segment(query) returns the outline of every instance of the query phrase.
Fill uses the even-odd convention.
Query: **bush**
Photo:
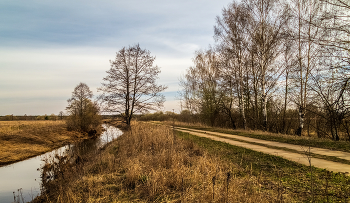
[[[85,132],[89,132],[90,130],[94,130],[98,129],[101,124],[102,119],[100,115],[99,114],[99,109],[97,105],[89,100],[88,100],[84,106],[83,111],[80,115],[80,113],[73,113],[69,115],[66,121],[68,130],[72,130]]]

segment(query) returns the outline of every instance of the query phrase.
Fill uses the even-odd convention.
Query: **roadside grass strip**
[[[269,154],[251,149],[245,148],[248,144],[240,142],[241,146],[232,145],[223,138],[208,135],[201,137],[205,133],[187,132],[176,130],[178,136],[184,139],[193,141],[194,143],[219,159],[226,160],[240,167],[233,172],[235,177],[256,177],[261,186],[261,190],[273,190],[278,192],[280,198],[278,202],[348,202],[350,195],[350,176],[347,176],[343,173],[338,173],[314,167],[314,158],[311,158],[312,166],[301,164],[298,162],[292,161],[275,154]],[[291,201],[284,198],[288,196],[295,199]],[[307,159],[299,154],[296,154],[302,159]],[[262,146],[257,147],[264,148]]]
[[[322,155],[321,158],[328,157],[332,161],[345,163],[350,164],[350,153],[341,151],[338,151],[320,148],[312,147],[310,147],[310,152],[309,150],[309,146],[299,145],[290,144],[272,141],[263,140],[247,137],[237,135],[227,134],[216,132],[200,130],[193,129],[187,128],[182,128],[178,127],[178,129],[194,131],[194,132],[205,133],[222,137],[227,138],[243,141],[249,143],[257,144],[265,146],[270,146],[274,148],[286,150],[290,151],[291,150],[295,152],[302,153],[310,153],[316,155]]]
[[[296,145],[301,145],[309,147],[313,147],[317,148],[341,151],[350,153],[350,141],[334,141],[330,139],[324,138],[309,137],[301,136],[302,137],[297,136],[280,134],[264,132],[256,131],[251,131],[235,130],[223,128],[208,127],[198,126],[176,125],[177,127],[194,129],[199,130],[214,132],[229,134],[245,137],[255,138],[261,140],[273,141],[282,143],[286,143]]]
[[[350,160],[344,159],[334,156],[330,156],[313,153],[313,151],[309,152],[309,147],[305,146],[300,146],[300,150],[296,150],[289,148],[277,146],[274,146],[256,142],[247,141],[242,139],[238,139],[234,138],[229,135],[227,136],[228,135],[223,136],[215,134],[210,132],[206,132],[206,133],[220,137],[242,142],[248,143],[256,145],[264,146],[270,148],[283,150],[291,152],[299,153],[305,156],[305,157],[309,156],[309,157],[322,159],[330,161],[337,162],[350,165]],[[192,129],[188,129],[189,131],[193,131]],[[184,129],[185,131],[185,128],[181,128]],[[312,149],[311,146],[310,149]]]
[[[300,146],[288,144],[269,141],[261,140],[239,136],[223,134],[224,133],[211,132],[181,128],[176,128],[176,130],[183,132],[189,133],[201,137],[203,137],[241,147],[264,153],[281,157],[304,165],[310,165],[310,159],[305,155],[306,147],[303,150]],[[345,173],[348,176],[350,172],[350,165],[321,159],[312,157],[311,162],[312,166],[323,169],[326,169],[330,171]],[[344,157],[346,152],[339,152],[342,154],[338,155],[335,152],[325,149],[318,148],[314,150],[311,147],[311,153],[320,154],[325,156],[329,156],[328,153],[340,159]],[[302,154],[284,150],[271,148],[264,146],[228,139],[227,138],[241,139],[241,140],[250,142],[254,142],[266,145],[273,146],[282,147],[294,150],[299,152],[303,152],[305,154]],[[214,135],[216,135],[222,136],[220,137]],[[350,158],[350,157],[345,157],[346,158]],[[350,159],[345,159],[346,160],[350,160]]]

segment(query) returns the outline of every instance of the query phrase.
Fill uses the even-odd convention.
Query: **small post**
[[[278,176],[279,174],[279,178],[278,193],[278,201],[281,203],[283,202],[283,189],[282,178],[283,172],[281,171],[279,171]]]
[[[229,183],[231,176],[231,172],[229,172],[231,171],[227,172],[227,183],[226,194],[226,198],[227,202],[229,202],[228,193],[229,187]]]
[[[213,176],[212,180],[213,186],[213,195],[212,199],[214,202],[215,196],[215,189],[214,191],[215,187],[216,176]]]
[[[182,176],[182,202],[184,202],[184,180]]]
[[[308,160],[309,162],[310,167],[311,183],[311,192],[312,202],[314,202],[314,195],[313,180],[313,173],[312,168],[311,157],[312,159],[311,154],[311,147],[309,146]]]
[[[172,108],[173,112],[173,129],[174,131],[175,118],[174,108],[173,110]]]
[[[174,127],[175,123],[175,116],[174,109],[172,109],[173,111],[173,142],[174,144],[176,139],[175,135],[175,131]]]
[[[328,187],[328,183],[330,175],[330,172],[328,171],[326,171],[326,185],[325,189],[326,199],[327,197],[326,202],[328,203],[329,201]]]

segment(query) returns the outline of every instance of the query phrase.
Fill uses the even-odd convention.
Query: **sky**
[[[156,56],[155,64],[161,68],[158,84],[167,85],[168,89],[164,93],[166,100],[163,111],[172,111],[181,112],[177,92],[182,90],[179,84],[179,79],[192,64],[192,58],[196,50],[208,48],[210,44],[215,44],[213,37],[214,33],[215,18],[221,14],[222,9],[232,2],[228,0],[178,0],[174,1],[166,0],[101,0],[97,1],[85,0],[63,0],[59,1],[45,0],[0,0],[0,115],[32,115],[57,114],[64,110],[75,86],[82,82],[86,83],[96,96],[100,94],[97,90],[110,67],[110,62],[121,48],[139,43],[141,48],[149,50],[152,56]]]

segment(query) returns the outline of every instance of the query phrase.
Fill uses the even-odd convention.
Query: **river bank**
[[[54,166],[56,162],[58,162],[64,157],[69,163],[73,164],[79,161],[81,157],[87,157],[88,154],[96,154],[111,141],[121,135],[122,131],[114,127],[107,124],[103,124],[104,131],[100,136],[94,137],[91,139],[86,139],[70,144],[64,146],[41,155],[11,164],[6,166],[0,167],[0,178],[1,182],[0,187],[0,202],[26,202],[31,201],[42,192],[43,181],[45,182],[46,178],[48,178],[49,174],[42,176],[43,170],[47,169],[48,165]]]
[[[273,155],[269,155],[221,142],[173,130],[166,126],[134,121],[129,131],[125,131],[124,134],[99,151],[82,157],[79,161],[72,164],[55,164],[56,172],[50,174],[56,177],[43,183],[43,194],[32,202],[65,202],[69,203],[78,202],[312,202],[319,202],[346,201],[349,197],[349,178],[345,175],[302,165]]]
[[[65,203],[76,202],[195,202],[229,202],[272,202],[277,194],[275,190],[260,190],[257,177],[251,176],[235,178],[242,170],[236,164],[225,161],[216,156],[211,155],[191,141],[180,137],[169,128],[165,126],[159,126],[134,122],[130,131],[126,131],[122,136],[112,142],[97,154],[91,154],[82,158],[78,163],[56,166],[61,169],[54,173],[55,179],[46,181],[43,185],[43,194],[32,202],[48,202],[52,201]]]
[[[89,135],[73,131],[68,131],[64,120],[58,120],[56,121],[0,121],[0,166],[8,165],[20,161],[33,157],[58,148],[67,144],[76,142],[80,140],[87,139]]]

